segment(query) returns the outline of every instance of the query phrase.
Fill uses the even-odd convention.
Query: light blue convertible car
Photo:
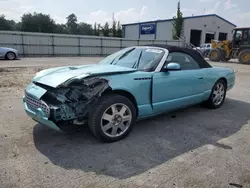
[[[71,66],[52,68],[38,72],[26,89],[23,100],[26,113],[37,122],[59,131],[74,124],[88,124],[91,131],[98,139],[107,142],[113,142],[121,139],[128,135],[136,121],[140,119],[153,116],[158,114],[201,103],[210,108],[219,108],[224,102],[226,96],[226,92],[234,86],[235,82],[235,77],[234,72],[231,68],[213,67],[207,63],[200,54],[194,50],[172,46],[152,45],[145,46],[136,46],[123,49],[107,57],[97,64],[84,65],[78,66]]]

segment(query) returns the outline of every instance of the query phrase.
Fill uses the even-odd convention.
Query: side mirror
[[[166,70],[180,70],[181,68],[179,64],[174,62],[172,62],[168,64],[163,68]]]

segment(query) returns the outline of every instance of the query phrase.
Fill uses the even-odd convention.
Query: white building
[[[236,25],[225,19],[215,14],[211,14],[207,15],[202,15],[198,16],[184,17],[183,37],[185,37],[185,40],[195,45],[196,46],[200,46],[200,44],[207,43],[211,42],[211,39],[220,40],[226,40],[226,39],[230,40],[232,37],[232,31],[236,26]],[[124,38],[133,39],[137,39],[160,40],[172,40],[172,33],[173,27],[172,25],[173,19],[168,19],[166,20],[160,20],[144,22],[125,24],[123,26],[123,34]]]

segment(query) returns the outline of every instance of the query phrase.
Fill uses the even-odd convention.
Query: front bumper
[[[16,55],[16,59],[20,58],[19,57],[19,52],[15,52],[17,53],[14,55]]]
[[[38,108],[35,113],[34,111],[29,109],[26,102],[25,97],[24,95],[23,100],[25,112],[27,113],[28,117],[29,116],[34,120],[41,124],[45,125],[50,128],[57,131],[62,132],[58,126],[53,122],[49,120],[48,119],[46,115],[41,108]]]

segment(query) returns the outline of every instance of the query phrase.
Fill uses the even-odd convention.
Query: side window
[[[179,52],[172,52],[168,55],[165,65],[167,65],[169,63],[176,63],[180,64],[181,70],[189,70],[200,69],[200,68],[197,62],[189,55],[185,53]]]
[[[243,34],[243,40],[246,40],[248,37],[248,31],[246,29]]]
[[[242,40],[242,31],[241,30],[237,30],[236,32],[235,39],[239,41],[240,40]]]

